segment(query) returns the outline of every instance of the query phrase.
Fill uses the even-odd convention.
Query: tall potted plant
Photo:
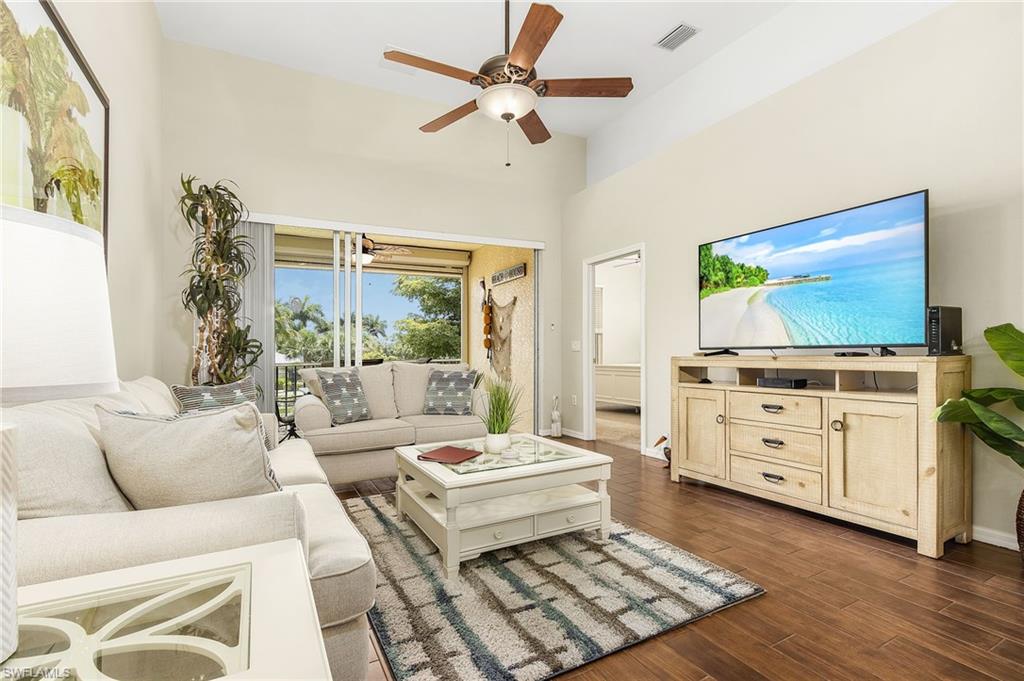
[[[1024,411],[1024,389],[995,387],[964,390],[960,399],[946,401],[936,412],[937,421],[963,423],[983,442],[994,450],[1007,456],[1024,469],[1024,447],[1019,443],[1024,442],[1024,429],[1012,420],[992,409],[993,405],[1009,401],[1019,410]],[[1007,323],[985,329],[984,335],[990,347],[1010,369],[1024,378],[1024,334],[1012,324]],[[1017,509],[1016,526],[1019,550],[1024,561],[1024,493],[1022,493]]]
[[[510,431],[513,425],[519,420],[518,409],[522,394],[522,390],[510,380],[497,378],[488,379],[486,387],[487,408],[484,420],[487,431],[485,439],[485,451],[492,453],[500,453],[511,448],[511,440]]]
[[[195,233],[190,264],[182,274],[189,280],[182,292],[182,304],[196,319],[196,337],[191,378],[194,385],[231,383],[243,377],[256,363],[263,352],[262,344],[250,336],[251,326],[242,326],[239,317],[242,283],[253,267],[255,256],[252,245],[244,234],[235,233],[235,228],[247,214],[245,206],[233,191],[221,181],[213,185],[199,184],[194,176],[182,176],[179,206],[182,215]]]

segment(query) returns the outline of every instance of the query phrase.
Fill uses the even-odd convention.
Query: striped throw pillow
[[[434,370],[429,374],[424,403],[423,413],[431,415],[472,415],[473,388],[476,382],[477,372],[473,370],[465,371],[461,370],[451,371]]]
[[[316,373],[321,385],[323,395],[322,400],[331,412],[333,425],[341,425],[371,419],[372,417],[366,397],[363,390],[358,368],[354,368],[347,370],[337,370],[327,371],[318,369]]]
[[[249,375],[236,382],[222,385],[206,385],[194,386],[172,385],[171,390],[177,404],[179,413],[217,409],[247,402],[256,402],[258,395],[254,379]]]

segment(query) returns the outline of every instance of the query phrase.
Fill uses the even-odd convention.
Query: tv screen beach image
[[[920,344],[924,342],[926,279],[925,225],[926,195],[922,192],[699,246],[700,307],[700,344],[702,348],[727,348]]]

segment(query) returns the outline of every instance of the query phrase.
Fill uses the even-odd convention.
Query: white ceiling
[[[380,54],[392,47],[474,71],[486,59],[503,51],[503,15],[502,2],[179,2],[158,0],[157,7],[164,33],[169,39],[200,45],[354,83],[433,100],[455,107],[475,97],[479,89],[457,80],[384,62]],[[773,16],[789,4],[757,2],[591,2],[553,0],[565,17],[535,67],[541,77],[632,76],[635,88],[627,99],[545,99],[537,110],[551,130],[586,137]],[[700,33],[672,53],[653,44],[682,21],[702,29]],[[511,12],[512,42],[528,8],[528,2],[513,2]]]

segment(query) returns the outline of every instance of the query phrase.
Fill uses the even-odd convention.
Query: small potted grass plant
[[[959,399],[949,399],[937,409],[935,416],[939,422],[955,422],[963,424],[991,449],[1008,457],[1019,466],[1024,467],[1024,430],[1013,420],[989,407],[1009,401],[1019,410],[1024,411],[1024,389],[1003,387],[966,389]],[[984,334],[986,341],[1008,368],[1018,375],[1024,377],[1024,334],[1012,324],[1007,323],[985,329]],[[1016,527],[1020,554],[1024,561],[1024,493],[1021,494],[1016,513]]]
[[[511,436],[509,432],[514,424],[519,420],[518,409],[522,394],[522,390],[511,381],[499,378],[492,378],[487,381],[486,385],[487,407],[486,414],[483,418],[487,431],[485,442],[485,450],[490,453],[502,453],[511,448]]]

